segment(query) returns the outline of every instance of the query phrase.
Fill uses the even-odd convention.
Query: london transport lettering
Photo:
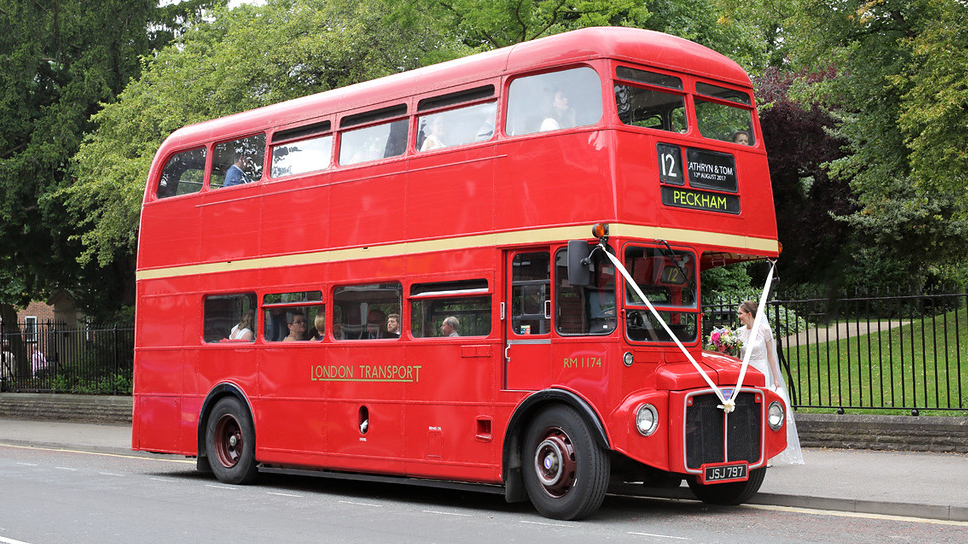
[[[310,365],[311,382],[327,382],[338,381],[404,383],[419,383],[419,372],[423,365],[400,365],[389,364],[385,365]]]

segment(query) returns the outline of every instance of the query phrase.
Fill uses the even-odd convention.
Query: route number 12
[[[682,153],[680,147],[673,145],[661,143],[657,145],[657,157],[660,169],[659,173],[661,182],[671,184],[680,185],[684,184],[682,164]]]

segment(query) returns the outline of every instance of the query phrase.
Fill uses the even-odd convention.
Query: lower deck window
[[[491,300],[486,279],[417,284],[411,286],[411,334],[418,338],[472,336],[488,336],[491,331]]]
[[[264,337],[267,342],[286,342],[316,340],[321,340],[325,332],[325,310],[320,291],[309,291],[265,295],[263,302],[263,306],[265,317],[265,324]]]
[[[336,287],[333,296],[333,337],[338,340],[396,339],[400,337],[402,322],[400,318],[402,287],[400,283],[386,283]]]

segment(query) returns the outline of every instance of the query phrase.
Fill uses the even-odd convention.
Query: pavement
[[[760,491],[747,503],[823,510],[911,517],[968,523],[968,454],[805,448],[803,454],[805,464],[796,466],[776,465],[769,469]],[[0,419],[0,444],[66,449],[129,455],[142,455],[130,450],[131,425],[111,425],[8,419]],[[667,495],[675,498],[688,499],[692,494],[684,487]]]

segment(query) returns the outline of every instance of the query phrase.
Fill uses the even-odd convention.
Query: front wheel
[[[705,503],[720,505],[738,505],[744,503],[756,494],[763,482],[767,469],[763,468],[750,471],[748,480],[743,482],[703,485],[694,477],[688,479],[688,485],[695,495]]]
[[[224,397],[216,403],[208,419],[206,430],[206,451],[212,471],[220,482],[235,484],[245,484],[254,481],[258,473],[254,454],[255,436],[251,415],[245,406],[236,397]]]
[[[606,451],[598,445],[585,423],[576,411],[567,406],[555,406],[540,413],[531,424],[527,433],[523,454],[524,482],[529,496],[536,509],[545,517],[564,520],[573,520],[585,517],[599,508],[604,498],[609,480],[610,462]]]

